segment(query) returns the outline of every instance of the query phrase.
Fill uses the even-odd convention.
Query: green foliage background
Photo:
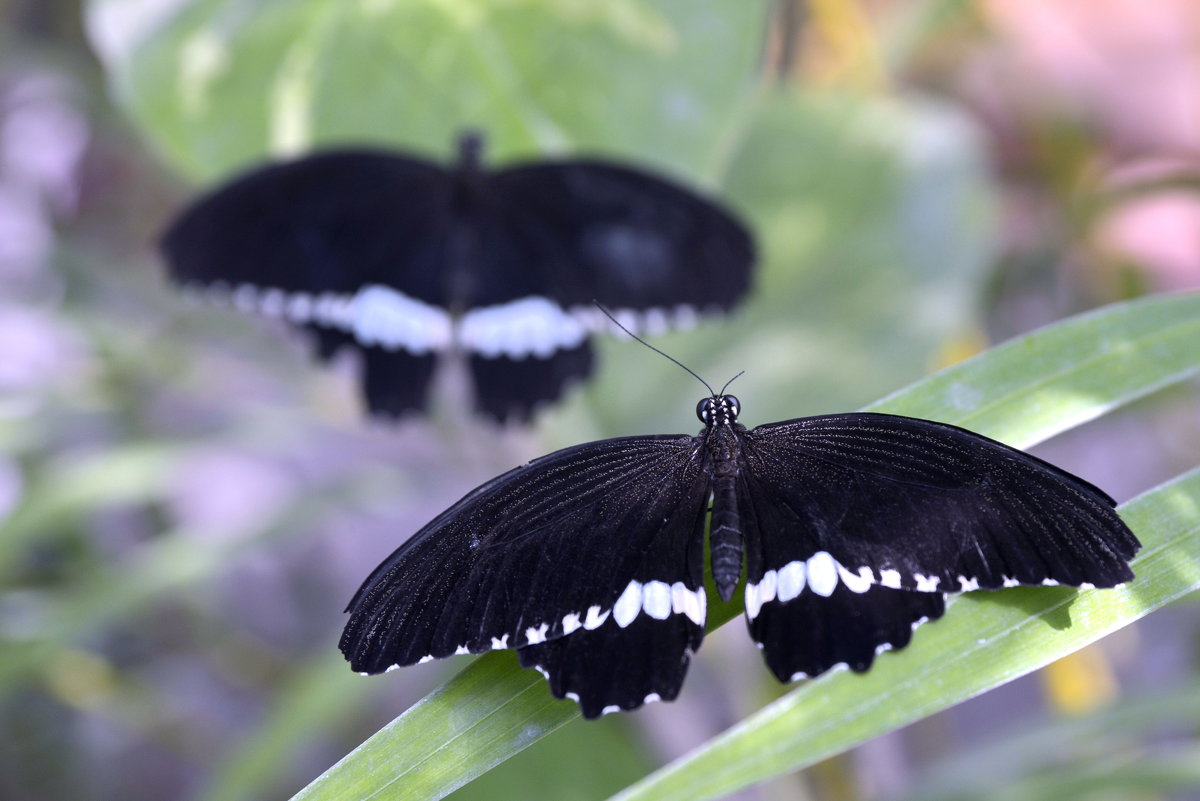
[[[359,422],[348,374],[317,371],[278,334],[228,312],[186,307],[157,280],[152,255],[121,265],[83,231],[64,239],[56,265],[66,285],[61,314],[89,355],[87,366],[54,386],[31,416],[0,416],[0,452],[20,461],[25,479],[21,504],[0,523],[0,600],[6,613],[0,660],[4,723],[32,733],[1,755],[35,798],[106,797],[94,778],[105,770],[76,758],[64,719],[130,732],[203,769],[189,798],[331,798],[709,798],[795,771],[1040,667],[1197,588],[1200,479],[1190,471],[1122,507],[1146,545],[1134,584],[1122,591],[1079,593],[1044,588],[969,596],[864,676],[837,674],[792,689],[719,662],[749,645],[710,637],[678,704],[585,724],[506,652],[362,680],[335,653],[340,604],[379,556],[474,483],[547,449],[606,435],[691,430],[697,390],[689,378],[639,346],[604,341],[599,375],[529,432],[495,431],[441,410],[431,422],[374,429]],[[715,382],[737,373],[747,424],[866,405],[904,385],[878,407],[960,423],[1024,448],[1192,377],[1200,366],[1200,297],[1136,299],[1031,335],[926,379],[920,378],[981,337],[1000,252],[999,192],[981,129],[960,107],[881,82],[832,86],[770,77],[780,26],[772,3],[717,0],[299,0],[88,1],[84,18],[112,94],[149,151],[183,183],[139,225],[144,241],[184,197],[249,165],[335,143],[368,142],[444,158],[464,127],[486,129],[492,162],[589,152],[657,169],[728,200],[754,227],[762,255],[755,296],[729,321],[655,342]],[[1061,799],[1089,797],[1101,779],[1153,795],[1197,784],[1184,767],[1193,739],[1174,751],[1150,750],[1156,715],[1193,721],[1194,686],[1162,699],[1133,699],[1088,719],[1014,737],[980,754],[954,754],[911,789],[915,797],[965,797],[963,777],[1004,758],[1013,770],[985,778],[991,787]],[[212,465],[274,478],[239,517],[182,513],[181,488]],[[904,3],[888,26],[883,69],[895,73],[944,25],[963,23],[963,2]],[[242,729],[190,704],[185,677],[211,672],[247,699]],[[276,566],[294,629],[266,630],[252,608],[264,561]],[[688,743],[699,750],[664,766],[661,730],[687,728],[687,705],[720,707]],[[1118,720],[1129,736],[1083,740],[1082,733]],[[721,623],[737,614],[737,602],[712,612]],[[748,683],[756,700],[727,700]],[[1044,744],[1055,732],[1068,742],[1058,750]]]

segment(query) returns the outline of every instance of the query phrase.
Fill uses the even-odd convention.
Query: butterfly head
[[[731,424],[735,422],[740,412],[740,403],[736,397],[732,395],[723,394],[705,398],[698,403],[696,410],[697,417],[709,428]]]

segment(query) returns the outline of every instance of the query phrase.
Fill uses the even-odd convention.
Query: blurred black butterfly
[[[597,160],[532,163],[487,172],[481,165],[481,138],[469,134],[461,140],[458,164],[449,169],[412,157],[366,150],[333,151],[252,171],[195,203],[168,228],[161,245],[174,280],[229,300],[238,308],[283,318],[314,333],[319,356],[327,358],[346,345],[363,352],[363,391],[370,411],[392,416],[424,409],[437,354],[453,349],[468,355],[479,411],[495,419],[528,419],[535,404],[559,398],[568,382],[588,376],[594,361],[588,335],[607,326],[593,299],[613,309],[624,324],[649,334],[690,325],[698,316],[730,310],[748,291],[755,250],[749,233],[728,211],[658,176]]]
[[[575,699],[586,718],[675,698],[705,631],[704,536],[711,506],[711,571],[720,597],[730,599],[746,562],[745,612],[751,634],[781,682],[816,676],[839,664],[865,672],[880,651],[907,646],[916,625],[943,615],[945,593],[1028,585],[1113,587],[1134,577],[1128,565],[1141,544],[1113,510],[1115,502],[1096,486],[1032,456],[959,427],[921,419],[870,413],[835,414],[771,423],[749,430],[736,422],[740,403],[731,395],[713,393],[696,408],[705,429],[698,435],[635,436],[587,443],[538,458],[479,487],[419,531],[376,569],[352,600],[340,648],[355,670],[369,674],[449,655],[508,648],[547,677],[554,696]]]

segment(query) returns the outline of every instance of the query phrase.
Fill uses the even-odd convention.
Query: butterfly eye
[[[705,398],[698,403],[696,409],[696,414],[700,421],[706,424],[708,423],[712,412],[714,403],[712,398]]]
[[[735,396],[729,395],[725,395],[722,399],[728,411],[731,421],[736,419],[739,415],[740,411],[740,402]]]

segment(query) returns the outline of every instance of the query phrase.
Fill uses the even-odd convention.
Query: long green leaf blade
[[[1117,304],[1034,332],[925,379],[872,407],[966,426],[1024,447],[1200,371],[1200,293],[1188,293]],[[536,674],[518,669],[510,653],[494,653],[483,656],[353,751],[295,797],[304,801],[440,798],[578,715],[575,704],[553,700]],[[861,683],[883,673],[896,681],[898,666],[960,648],[977,637],[969,626],[963,640],[948,639],[950,629],[962,636],[961,629],[944,621],[922,630],[912,649],[880,664],[864,677],[837,675],[829,678],[848,688],[847,696],[881,703],[878,692]],[[1021,604],[1057,597],[1061,616],[1074,596],[1064,591],[1018,589],[996,596],[1000,601],[968,597],[955,606],[1006,609],[1009,626],[1018,628],[1027,617]],[[1148,589],[1148,580],[1141,576],[1131,590],[1082,595],[1070,612],[1083,622],[1072,629],[1079,637],[1093,631],[1088,605],[1106,605]],[[880,711],[892,728],[926,713],[906,704]],[[1007,652],[1005,662],[1014,677],[1034,668],[1028,662],[1040,652]],[[719,624],[739,611],[733,603],[710,610],[711,624]],[[871,735],[862,733],[838,739],[843,749]],[[1163,531],[1149,518],[1137,526],[1149,535]],[[1173,502],[1188,503],[1188,496],[1174,493]],[[1117,608],[1132,609],[1127,599]]]
[[[1000,593],[978,592],[956,599],[940,622],[919,629],[909,649],[882,657],[867,674],[836,673],[806,684],[707,744],[613,797],[613,801],[713,799],[783,773],[797,770],[879,734],[898,728],[1039,668],[1085,646],[1200,587],[1200,472],[1198,468],[1121,506],[1121,513],[1146,546],[1134,563],[1137,579],[1121,589],[1078,591],[1067,588],[1020,588]]]
[[[872,410],[936,419],[959,425],[1023,449],[1200,372],[1200,293],[1190,292],[1155,296],[1106,306],[998,345],[962,363],[920,381],[871,405]]]

